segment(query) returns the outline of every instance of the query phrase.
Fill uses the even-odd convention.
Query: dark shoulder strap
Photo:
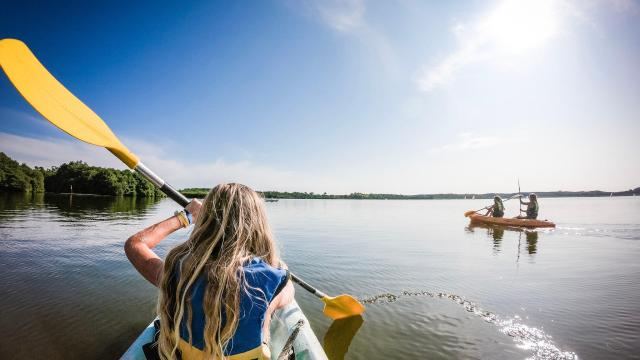
[[[152,342],[143,345],[142,347],[146,360],[160,360],[158,349],[158,343],[160,328],[160,320],[156,319],[153,324],[154,326],[154,337]],[[180,350],[177,350],[176,355],[176,360],[182,360],[182,358]]]
[[[286,272],[286,274],[284,278],[278,286],[275,291],[273,297],[274,298],[282,291],[290,279],[291,277],[289,270],[285,270]]]

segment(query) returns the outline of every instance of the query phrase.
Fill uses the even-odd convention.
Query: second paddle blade
[[[323,311],[325,315],[333,319],[340,319],[352,316],[361,315],[365,311],[365,307],[352,296],[343,294],[335,297],[326,297],[321,299],[325,303],[325,307]]]

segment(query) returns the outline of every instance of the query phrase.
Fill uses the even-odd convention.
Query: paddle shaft
[[[298,277],[292,273],[290,273],[291,279],[303,288],[319,298],[324,298],[328,297],[326,294],[315,288]]]
[[[514,195],[507,199],[502,202],[506,202],[510,200],[515,198],[516,197],[520,196],[519,193],[518,195]],[[487,206],[483,208],[473,211],[474,213],[476,212],[490,208],[490,207],[494,205],[489,205],[491,206]]]
[[[521,189],[519,179],[518,177],[518,193],[521,197]],[[519,209],[520,213],[519,215],[521,215],[523,211],[522,208],[522,204],[520,199]]]
[[[142,163],[143,162],[139,162],[134,169],[140,174],[147,179],[156,186],[171,199],[177,202],[180,206],[185,207],[189,204],[190,200],[166,182]]]
[[[475,212],[479,212],[479,211],[488,209],[488,208],[492,206],[487,206],[480,209],[472,211],[475,213]]]
[[[140,161],[135,168],[136,171],[151,182],[170,198],[183,207],[189,204],[190,200],[166,182],[142,163]],[[291,279],[305,289],[319,298],[329,297],[326,294],[315,288],[290,272]]]

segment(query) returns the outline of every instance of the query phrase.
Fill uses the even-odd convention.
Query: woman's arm
[[[271,318],[275,310],[282,308],[286,306],[291,303],[294,299],[295,294],[295,290],[291,280],[288,280],[286,285],[280,292],[272,301],[269,305],[265,318],[263,326],[263,334],[265,334],[265,340],[269,341],[269,330],[270,326]]]
[[[125,253],[132,264],[141,275],[155,286],[159,285],[164,264],[163,261],[152,249],[165,238],[170,234],[183,227],[176,215],[165,220],[146,228],[139,232],[128,238],[124,245]]]
[[[271,302],[270,307],[273,306],[272,310],[276,310],[284,307],[290,304],[294,299],[295,293],[295,289],[290,279],[285,286],[275,299]]]
[[[270,304],[270,307],[273,307],[273,310],[278,309],[284,307],[293,301],[295,293],[295,289],[291,280],[289,276],[287,276],[287,282],[286,284],[279,293],[272,301]],[[277,266],[281,269],[288,270],[288,265],[284,262],[280,260],[279,266]]]
[[[164,265],[163,261],[152,249],[170,234],[183,227],[183,226],[176,215],[165,220],[146,228],[130,237],[125,243],[124,247],[126,255],[132,264],[143,277],[157,287],[160,283]],[[199,200],[192,200],[185,209],[191,213],[194,222],[198,215],[201,204]]]
[[[288,275],[287,278],[287,282],[278,295],[274,297],[270,303],[266,313],[265,321],[263,325],[263,333],[267,336],[266,340],[268,340],[269,329],[271,320],[271,317],[275,310],[285,307],[293,301],[295,296],[295,289]],[[281,260],[277,268],[288,270],[288,265]]]

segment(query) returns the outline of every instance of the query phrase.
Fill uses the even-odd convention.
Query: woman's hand
[[[196,223],[202,205],[201,201],[196,199],[192,199],[190,203],[185,207],[185,210],[189,212],[191,214],[192,218],[191,222],[194,224]]]

